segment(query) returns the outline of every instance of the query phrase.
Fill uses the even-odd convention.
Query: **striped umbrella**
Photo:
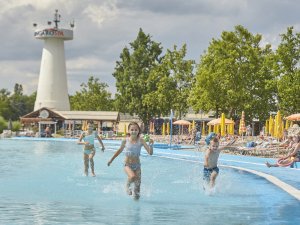
[[[239,129],[239,133],[242,137],[245,131],[246,132],[245,118],[245,114],[243,110],[242,112],[242,115],[240,120]]]

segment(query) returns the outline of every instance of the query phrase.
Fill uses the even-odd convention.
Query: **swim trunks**
[[[210,177],[213,171],[215,171],[218,175],[219,171],[219,168],[217,167],[212,168],[208,168],[204,167],[203,172],[203,180],[207,181],[208,182],[210,181]]]
[[[125,163],[124,166],[128,166],[130,168],[134,171],[135,171],[141,167],[141,164],[139,163],[134,163],[128,164],[130,163]]]

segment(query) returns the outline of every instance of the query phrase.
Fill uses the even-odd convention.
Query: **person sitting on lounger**
[[[267,160],[266,165],[266,166],[270,168],[271,167],[284,167],[292,165],[295,162],[299,162],[300,160],[300,137],[299,135],[295,135],[293,138],[293,140],[294,144],[292,145],[290,153],[286,156],[279,159],[278,159],[277,163],[273,164],[270,164]]]

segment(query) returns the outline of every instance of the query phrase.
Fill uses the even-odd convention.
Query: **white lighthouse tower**
[[[34,109],[35,110],[45,107],[55,110],[62,111],[70,111],[70,104],[68,94],[68,90],[67,81],[65,60],[64,43],[65,40],[73,40],[73,30],[67,29],[59,29],[58,24],[60,21],[60,15],[58,14],[58,10],[56,10],[54,16],[54,20],[55,26],[52,28],[48,28],[40,30],[36,30],[34,34],[35,38],[38,39],[44,40],[44,45],[43,49],[40,69],[39,80],[36,99]],[[74,26],[73,22],[71,25],[72,29]],[[47,25],[51,25],[50,20]]]

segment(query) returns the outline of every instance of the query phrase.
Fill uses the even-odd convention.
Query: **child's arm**
[[[83,132],[80,136],[79,140],[78,140],[77,144],[81,145],[85,145],[89,143],[82,141],[85,135],[84,134]]]
[[[102,147],[102,151],[106,150],[105,149],[103,142],[102,143],[102,138],[98,135],[97,134],[97,138]]]
[[[126,142],[126,140],[123,140],[121,146],[113,156],[107,164],[109,167],[110,165],[117,156],[124,150]]]
[[[222,150],[227,149],[225,148],[231,145],[235,143],[234,142],[237,140],[235,138],[229,142],[225,145],[221,147],[219,147],[219,150]]]
[[[287,158],[297,155],[298,151],[300,151],[300,143],[298,143],[294,148],[292,152],[289,154],[287,154],[289,155],[285,157]]]
[[[141,139],[140,137],[140,140],[142,143],[144,147],[150,156],[151,155],[153,154],[153,143],[154,143],[153,139],[150,139],[149,142],[149,146],[142,137]]]

